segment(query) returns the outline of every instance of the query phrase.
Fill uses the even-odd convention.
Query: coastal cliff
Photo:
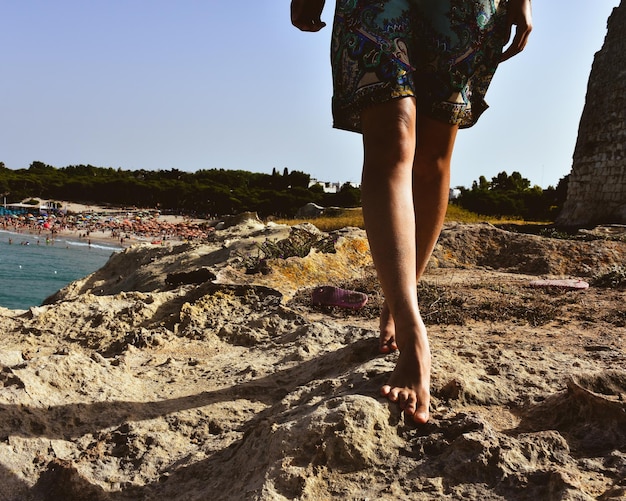
[[[40,306],[22,312],[0,308],[0,500],[159,500],[494,499],[624,499],[626,490],[626,368],[623,264],[626,260],[626,242],[609,227],[578,239],[558,239],[505,231],[488,224],[446,225],[418,293],[433,352],[432,418],[424,427],[405,421],[397,407],[377,395],[395,364],[397,354],[379,355],[377,348],[377,317],[382,301],[364,232],[350,227],[327,235],[308,225],[293,227],[249,220],[213,233],[211,242],[134,246],[113,255],[103,268],[59,291]],[[328,283],[368,294],[364,308],[352,310],[310,304],[311,290]],[[582,278],[592,284],[587,290],[537,289],[528,285],[537,278]]]

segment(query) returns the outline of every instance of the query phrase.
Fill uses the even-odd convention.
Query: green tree
[[[531,183],[518,172],[513,172],[510,176],[504,171],[493,177],[489,183],[484,176],[480,176],[479,180],[473,182],[470,190],[461,187],[461,194],[454,202],[469,210],[487,216],[513,216],[536,220],[550,220],[554,218],[554,188],[543,190],[538,186],[531,187]]]
[[[329,205],[331,205],[348,208],[351,207],[357,207],[361,205],[361,193],[360,189],[355,187],[350,183],[344,183],[338,192],[330,197],[329,198]]]
[[[478,182],[474,181],[472,185],[472,191],[485,191],[489,190],[491,185],[490,184],[485,177],[481,175],[479,178]]]
[[[492,178],[490,189],[493,190],[507,192],[507,191],[522,192],[528,189],[531,183],[528,179],[523,178],[520,172],[514,171],[510,176],[504,171]]]

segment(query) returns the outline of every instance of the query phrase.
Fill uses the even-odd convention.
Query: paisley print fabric
[[[498,64],[502,50],[508,39],[506,24],[506,0],[337,0],[331,47],[333,78],[333,109],[334,127],[357,132],[361,132],[360,113],[365,107],[399,97],[412,96],[416,99],[419,112],[463,128],[472,126],[487,107],[484,97]]]

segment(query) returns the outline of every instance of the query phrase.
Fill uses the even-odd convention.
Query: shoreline
[[[64,213],[49,215],[25,215],[5,216],[0,222],[0,230],[17,236],[24,235],[50,243],[60,239],[66,239],[73,242],[83,242],[87,245],[94,244],[101,244],[120,250],[137,244],[148,243],[160,245],[170,242],[180,242],[206,239],[214,229],[211,221],[203,219],[172,215],[151,214],[147,211],[139,209],[123,211],[94,206],[87,206],[70,203],[62,203]]]
[[[63,242],[70,242],[70,245],[81,244],[87,247],[89,243],[85,238],[77,235],[73,232],[69,231],[58,232],[52,239],[49,234],[43,235],[28,231],[17,231],[0,228],[0,234],[3,240],[11,239],[11,245],[21,245],[25,238],[39,242],[37,245],[54,245]],[[101,235],[91,235],[90,238],[92,245],[118,251],[122,250],[134,244],[126,246],[120,246],[118,240],[103,234]],[[7,238],[3,237],[7,234]]]

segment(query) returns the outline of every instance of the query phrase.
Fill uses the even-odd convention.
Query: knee
[[[458,130],[458,126],[441,122],[424,115],[420,115],[418,124],[417,145],[415,154],[414,175],[424,181],[435,180],[449,175],[451,161],[456,135]]]
[[[365,168],[372,166],[379,170],[386,170],[411,166],[414,160],[416,139],[416,115],[414,101],[407,99],[399,99],[364,110],[362,114],[364,157]]]
[[[414,179],[418,182],[426,183],[431,182],[437,182],[449,178],[451,159],[450,155],[439,153],[433,151],[425,152],[421,152],[418,145],[418,151],[416,152],[413,170]]]

